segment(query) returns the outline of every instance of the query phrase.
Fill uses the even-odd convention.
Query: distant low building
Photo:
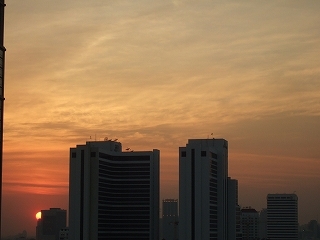
[[[38,219],[36,230],[36,240],[59,240],[60,229],[66,228],[67,211],[60,208],[51,208],[48,210],[41,210],[41,217],[42,218]]]
[[[304,240],[319,240],[320,238],[320,227],[319,223],[315,220],[312,220],[308,222],[308,224],[301,225],[299,228],[299,239]]]
[[[298,240],[298,198],[296,194],[268,194],[267,197],[267,238],[271,240]]]
[[[178,200],[176,199],[164,199],[162,203],[162,239],[165,240],[177,240],[178,238]]]
[[[262,240],[267,239],[267,209],[265,208],[261,210],[259,214],[259,238]]]
[[[240,207],[238,201],[238,180],[229,178],[228,176],[228,218],[227,216],[228,224],[228,240],[242,240],[241,225],[241,212]]]
[[[245,208],[241,209],[241,215],[242,235],[242,239],[245,240],[255,240],[259,239],[259,213],[254,209],[250,207],[249,208]]]

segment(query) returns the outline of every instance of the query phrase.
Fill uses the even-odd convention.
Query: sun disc
[[[41,212],[38,212],[36,215],[36,219],[38,220],[41,219]]]

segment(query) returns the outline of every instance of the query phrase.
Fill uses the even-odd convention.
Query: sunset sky
[[[239,180],[239,200],[242,207],[250,206],[259,210],[266,206],[266,194],[271,193],[296,193],[299,198],[299,220],[301,224],[320,217],[320,10],[320,1],[282,0],[259,1],[237,0],[224,1],[208,0],[95,0],[91,1],[7,0],[5,11],[5,45],[6,49],[5,102],[2,225],[3,236],[28,230],[28,235],[35,235],[36,220],[35,215],[38,211],[52,207],[68,208],[68,190],[69,148],[90,140],[102,140],[106,137],[119,139],[123,146],[136,150],[146,150],[159,149],[161,156],[161,198],[178,198],[178,147],[186,145],[188,138],[206,138],[210,137],[225,138],[229,143],[229,175]]]

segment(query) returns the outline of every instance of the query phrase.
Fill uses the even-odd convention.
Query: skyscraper
[[[41,217],[42,218],[38,219],[36,230],[36,240],[60,240],[59,236],[60,230],[66,227],[67,215],[67,211],[59,208],[51,208],[48,210],[41,210]]]
[[[178,200],[176,199],[164,199],[162,203],[162,239],[169,240],[177,240],[178,238],[178,225],[179,227],[178,220]]]
[[[273,239],[279,240],[283,239],[288,240],[298,240],[298,198],[296,194],[268,194],[267,197],[267,238],[272,240]]]
[[[236,216],[229,216],[234,218],[233,225],[228,228],[228,204],[237,203],[235,198],[233,202],[228,197],[228,142],[223,139],[190,139],[185,147],[179,147],[179,239],[188,240],[228,240],[228,231],[236,232],[232,227],[235,228]],[[232,197],[237,198],[236,190],[234,187]],[[234,215],[237,211],[232,211]]]
[[[159,238],[159,150],[132,152],[123,152],[121,143],[111,140],[107,141],[88,142],[84,145],[79,145],[75,148],[70,148],[70,173],[69,196],[69,239],[72,240],[136,239],[143,240],[154,240]]]

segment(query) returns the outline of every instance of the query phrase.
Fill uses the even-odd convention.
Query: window
[[[181,151],[181,157],[186,157],[186,151]]]
[[[211,156],[211,158],[217,159],[217,154],[215,153],[210,152]]]

